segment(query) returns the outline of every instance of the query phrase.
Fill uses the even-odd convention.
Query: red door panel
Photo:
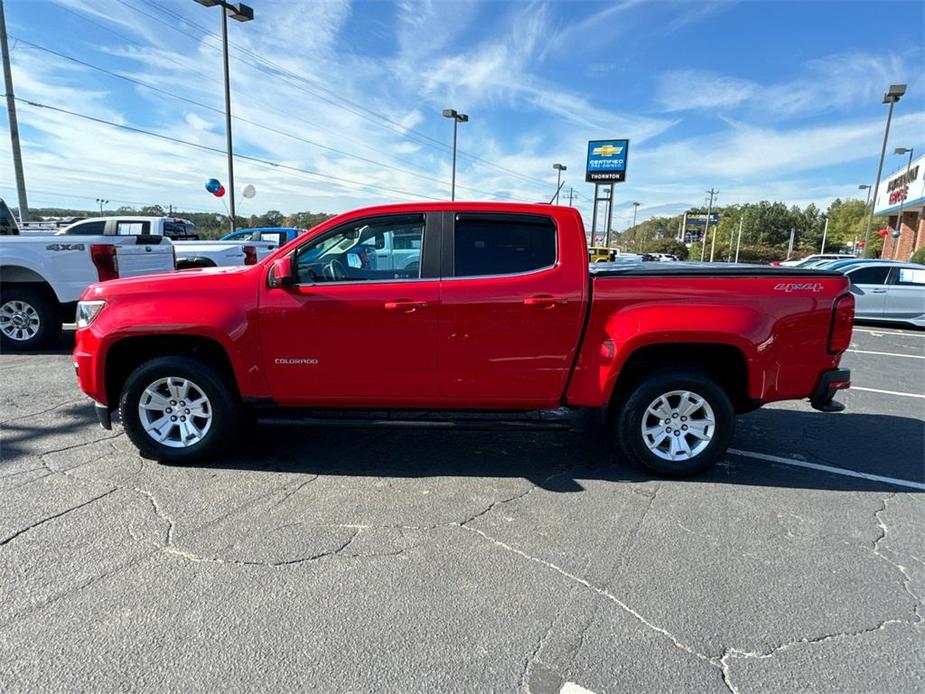
[[[437,397],[436,364],[436,320],[439,301],[439,282],[435,279],[386,283],[319,284],[266,290],[261,303],[260,329],[264,361],[272,397],[280,404],[308,406],[397,407],[432,403]]]
[[[579,340],[584,314],[587,285],[587,261],[580,227],[562,215],[557,224],[552,217],[540,216],[469,213],[462,211],[454,214],[445,242],[452,253],[445,253],[438,325],[438,376],[441,395],[455,406],[514,408],[552,407],[561,401]]]

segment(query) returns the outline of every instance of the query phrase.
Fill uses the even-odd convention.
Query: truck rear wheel
[[[694,370],[672,369],[656,372],[637,383],[617,407],[615,422],[617,442],[621,451],[646,469],[660,476],[679,478],[698,474],[713,466],[725,452],[732,438],[735,425],[735,412],[727,393],[706,374]]]
[[[237,396],[220,373],[200,360],[181,356],[169,356],[152,359],[138,366],[127,379],[121,394],[119,408],[125,431],[143,457],[170,463],[187,463],[207,458],[222,451],[235,437],[241,417],[241,408]]]
[[[0,342],[5,350],[31,350],[49,346],[55,342],[60,335],[62,326],[57,303],[42,286],[13,286],[0,290]]]

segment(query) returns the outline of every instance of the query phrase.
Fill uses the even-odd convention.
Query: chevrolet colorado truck
[[[705,470],[724,453],[734,432],[735,416],[772,401],[808,398],[817,411],[839,410],[834,393],[850,385],[849,373],[838,364],[851,339],[854,303],[846,278],[839,273],[731,265],[643,263],[589,267],[584,225],[576,209],[539,204],[485,203],[416,203],[366,208],[332,217],[254,266],[204,269],[151,278],[100,283],[82,296],[74,359],[80,388],[95,401],[100,423],[107,429],[117,409],[125,431],[144,457],[182,463],[215,454],[232,441],[242,422],[255,411],[288,421],[316,413],[345,424],[387,409],[387,424],[459,425],[482,417],[495,423],[536,411],[537,426],[577,407],[601,410],[622,453],[660,476],[686,476]],[[362,258],[386,246],[385,238],[403,238],[400,263],[363,264]],[[405,247],[418,249],[418,264],[408,267]]]

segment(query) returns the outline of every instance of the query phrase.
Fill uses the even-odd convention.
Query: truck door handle
[[[872,293],[883,294],[881,293],[886,293],[887,290],[885,289],[874,289],[873,288]]]
[[[531,306],[544,309],[549,309],[561,304],[565,304],[566,300],[562,298],[549,295],[538,295],[525,298],[523,302],[525,306]]]
[[[402,299],[402,300],[389,301],[384,303],[384,309],[389,310],[400,311],[404,313],[411,313],[418,309],[422,309],[427,307],[427,302]]]

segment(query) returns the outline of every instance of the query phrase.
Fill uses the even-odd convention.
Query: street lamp
[[[867,190],[867,195],[865,203],[865,209],[869,203],[870,193],[872,187],[866,184],[858,185],[858,190]]]
[[[453,137],[452,160],[451,200],[455,200],[456,157],[457,143],[457,128],[459,123],[468,122],[468,115],[460,113],[453,109],[445,109],[441,112],[444,117],[453,119]]]
[[[227,16],[239,22],[253,21],[254,17],[253,8],[242,3],[229,3],[222,0],[194,0],[205,7],[221,6],[222,10],[221,15],[223,54],[226,128],[226,147],[228,174],[228,187],[231,231],[235,232],[235,198],[231,114],[228,41],[227,32]]]
[[[103,216],[103,207],[105,204],[109,204],[110,201],[105,199],[97,198],[96,201],[99,204],[100,208],[100,216]]]
[[[864,254],[867,254],[869,237],[872,223],[873,209],[876,205],[877,195],[881,178],[883,165],[894,105],[899,101],[901,97],[905,94],[907,85],[903,84],[896,84],[889,87],[883,98],[882,103],[889,104],[888,115],[884,135],[876,180],[874,187],[874,204],[869,212],[864,239]]]
[[[559,203],[559,194],[561,186],[561,172],[567,170],[567,166],[559,163],[554,163],[553,167],[557,172],[557,187],[555,197],[554,199],[557,206]]]
[[[894,155],[900,155],[907,154],[909,155],[906,172],[906,178],[908,178],[908,174],[910,170],[913,156],[914,148],[898,147],[894,149]],[[902,229],[902,219],[903,207],[905,199],[905,195],[900,198],[897,221],[897,230],[901,235]],[[908,181],[906,181],[906,185],[908,185]]]

